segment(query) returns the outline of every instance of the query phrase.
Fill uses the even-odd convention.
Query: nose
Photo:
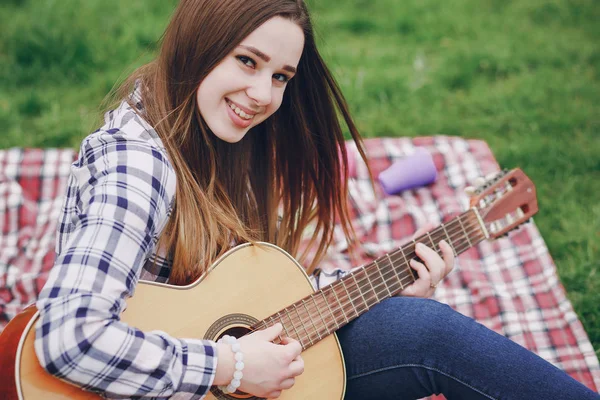
[[[271,76],[267,76],[266,75],[256,76],[246,90],[246,93],[250,99],[251,99],[255,102],[257,106],[266,106],[270,104],[272,99],[272,80]]]

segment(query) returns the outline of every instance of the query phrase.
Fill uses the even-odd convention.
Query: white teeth
[[[228,103],[229,107],[238,115],[242,118],[245,119],[249,120],[250,119],[254,116],[246,114],[243,110],[236,106],[232,103]]]

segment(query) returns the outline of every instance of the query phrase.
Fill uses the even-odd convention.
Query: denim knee
[[[370,310],[377,312],[372,316],[379,320],[382,340],[395,341],[397,346],[401,347],[404,351],[411,350],[430,353],[433,347],[437,347],[448,342],[448,339],[458,335],[465,317],[459,314],[447,305],[431,299],[415,298],[392,298],[380,303],[381,310]]]
[[[378,360],[383,368],[391,363],[403,362],[418,363],[431,361],[431,355],[440,355],[449,344],[456,346],[456,341],[463,337],[460,326],[466,318],[446,305],[430,299],[399,297],[395,297],[386,300],[377,305],[346,327],[341,329],[338,334],[342,343],[352,343],[351,348],[343,350],[352,358],[361,358],[368,353],[371,360]]]
[[[348,399],[387,398],[419,398],[442,392],[449,398],[537,398],[565,398],[597,399],[598,396],[552,365],[509,339],[490,330],[473,320],[434,300],[415,298],[398,297],[385,300],[340,330],[338,334],[344,355],[348,379],[352,392]],[[374,393],[373,386],[380,390]],[[539,385],[531,382],[544,383]]]

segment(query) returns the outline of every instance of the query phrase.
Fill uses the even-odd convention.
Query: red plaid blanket
[[[596,391],[600,388],[600,365],[587,336],[571,305],[557,276],[555,266],[539,232],[532,222],[506,238],[493,242],[484,242],[460,256],[455,269],[438,288],[436,298],[531,350],[564,370],[576,379]],[[443,223],[468,207],[468,199],[462,190],[478,177],[497,171],[499,167],[485,142],[440,136],[432,138],[367,139],[366,144],[372,170],[376,176],[394,161],[414,151],[415,146],[425,147],[432,153],[439,172],[437,181],[428,187],[406,191],[394,196],[385,196],[378,186],[373,194],[364,164],[357,162],[350,184],[351,209],[357,233],[363,245],[360,256],[365,263],[403,244],[420,225]],[[70,166],[76,154],[71,150],[40,149],[0,149],[0,330],[21,309],[35,300],[53,263],[56,225]],[[342,238],[338,237],[322,268],[351,267]],[[351,158],[357,153],[351,143],[349,147]]]
[[[600,367],[593,348],[565,293],[557,275],[555,266],[544,241],[534,223],[525,225],[505,238],[492,242],[483,242],[458,257],[455,270],[437,288],[436,299],[447,304],[538,354],[594,390],[600,389]],[[463,189],[478,178],[500,170],[486,142],[438,136],[417,138],[370,139],[365,142],[370,166],[375,177],[395,161],[413,152],[417,146],[424,147],[432,153],[438,172],[438,179],[432,185],[391,196],[385,195],[379,184],[375,184],[376,194],[372,189],[364,163],[358,161],[350,183],[350,205],[359,241],[362,245],[360,257],[362,262],[366,263],[404,244],[418,228],[429,223],[437,225],[446,222],[469,207],[469,199]],[[322,269],[351,268],[344,241],[339,234]],[[349,144],[350,155],[355,157],[357,153],[354,144]]]
[[[57,222],[71,164],[74,160],[75,154],[73,150],[41,149],[10,149],[0,151],[0,331],[12,317],[27,305],[35,301],[39,292],[46,281],[48,272],[53,264],[55,256],[54,248]]]

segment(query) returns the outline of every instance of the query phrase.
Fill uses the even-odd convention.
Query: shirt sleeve
[[[167,219],[170,202],[175,192],[175,174],[169,162],[153,143],[137,138],[128,138],[116,128],[91,135],[82,144],[79,159],[72,167],[68,195],[77,199],[67,239],[60,246],[55,264],[36,304],[41,314],[36,326],[35,351],[42,366],[51,374],[89,390],[111,397],[167,397],[177,393],[187,398],[202,398],[209,390],[214,378],[217,364],[216,343],[207,340],[174,338],[161,331],[143,332],[120,321],[126,298],[132,296],[145,260],[153,249],[156,239]]]
[[[338,268],[330,271],[326,272],[320,269],[316,269],[309,277],[312,285],[315,290],[319,290],[352,273],[363,267],[361,266],[354,268],[350,270]]]

